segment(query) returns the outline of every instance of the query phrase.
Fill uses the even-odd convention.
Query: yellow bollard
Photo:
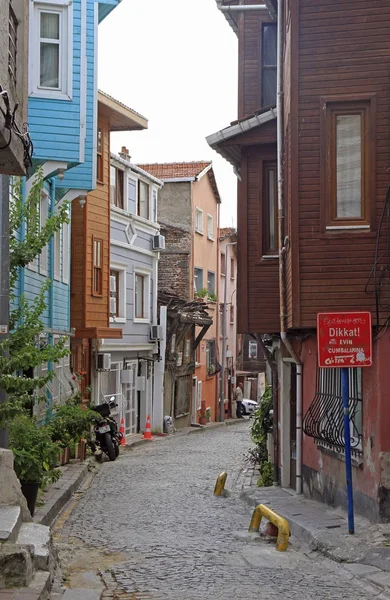
[[[290,533],[288,521],[264,505],[258,504],[254,510],[249,527],[249,532],[259,532],[262,517],[264,517],[278,528],[278,534],[276,546],[276,551],[285,551],[287,550]]]
[[[222,472],[218,477],[216,483],[214,491],[214,495],[216,496],[220,496],[223,494],[226,481],[227,477],[227,473],[226,472]]]

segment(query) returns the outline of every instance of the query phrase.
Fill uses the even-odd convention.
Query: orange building
[[[147,128],[147,120],[136,112],[99,90],[98,95],[98,119],[96,137],[96,188],[80,201],[72,203],[71,255],[71,326],[75,331],[75,335],[71,342],[72,366],[73,371],[82,375],[81,386],[83,391],[91,382],[92,358],[96,341],[103,339],[121,339],[123,330],[116,328],[110,328],[110,295],[109,286],[110,264],[110,132],[117,131],[143,130]]]
[[[217,295],[219,276],[219,239],[218,235],[220,198],[211,161],[198,162],[139,165],[145,170],[164,182],[164,186],[159,193],[159,222],[166,241],[166,250],[162,251],[159,266],[159,290],[174,294],[183,300],[204,299],[208,306],[208,312],[213,322],[196,348],[193,366],[187,373],[186,385],[180,386],[181,402],[173,403],[175,407],[173,416],[176,428],[199,422],[202,400],[212,421],[218,414],[218,381],[220,366],[219,347],[219,305]],[[166,398],[166,408],[168,411],[170,398]],[[197,327],[196,336],[202,328]]]

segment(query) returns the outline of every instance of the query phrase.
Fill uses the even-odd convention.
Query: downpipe
[[[283,72],[283,3],[279,3],[279,12],[277,22],[277,161],[278,183],[278,235],[279,257],[279,282],[280,304],[280,334],[281,340],[296,365],[297,378],[296,379],[296,494],[302,494],[302,380],[303,364],[293,348],[290,341],[287,336],[286,327],[286,307],[285,296],[286,292],[285,279],[285,259],[286,249],[284,245],[284,222],[283,189],[284,184],[283,175]]]

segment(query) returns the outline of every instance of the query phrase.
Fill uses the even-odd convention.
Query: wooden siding
[[[96,189],[88,194],[85,207],[81,209],[78,199],[74,201],[72,209],[72,243],[71,266],[72,279],[71,296],[71,326],[80,329],[94,327],[101,328],[109,326],[109,301],[110,231],[109,171],[110,159],[109,124],[107,119],[100,117],[98,123],[103,133],[103,183],[97,183]],[[92,253],[93,235],[103,241],[103,261],[102,266],[103,292],[101,297],[92,295],[92,286],[93,258]]]
[[[276,160],[276,145],[267,144],[262,146],[254,146],[244,150],[243,170],[242,175],[243,181],[239,190],[238,255],[238,291],[239,295],[238,328],[238,333],[270,333],[279,331],[279,275],[278,258],[262,258],[262,200],[263,196],[262,185],[263,161]]]
[[[298,154],[299,168],[295,171],[299,204],[299,223],[292,223],[295,230],[299,224],[299,283],[301,317],[290,317],[292,327],[315,327],[317,312],[330,310],[375,309],[375,296],[365,294],[365,287],[375,260],[376,227],[379,222],[389,182],[388,170],[390,155],[390,142],[388,132],[390,109],[389,73],[390,69],[390,39],[388,33],[390,21],[390,6],[381,0],[337,0],[325,1],[299,0],[299,97],[297,110],[299,133],[295,146],[293,139],[292,154]],[[371,223],[371,231],[359,232],[321,233],[320,210],[321,177],[320,170],[321,147],[320,130],[321,97],[345,95],[376,94],[376,168],[372,174],[376,181],[376,223]],[[378,246],[384,250],[385,239],[383,235]]]

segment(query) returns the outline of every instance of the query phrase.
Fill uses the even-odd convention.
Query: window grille
[[[317,372],[317,390],[314,398],[304,418],[303,429],[306,435],[340,448],[345,448],[344,431],[344,416],[341,386],[341,369],[333,369],[319,368]],[[357,450],[361,448],[362,438],[362,369],[354,368],[349,370],[349,400],[351,447]]]
[[[9,3],[9,41],[8,62],[8,66],[9,72],[13,80],[14,84],[16,84],[16,68],[17,64],[16,60],[17,54],[17,32],[18,22],[15,14],[12,7],[11,3]]]

